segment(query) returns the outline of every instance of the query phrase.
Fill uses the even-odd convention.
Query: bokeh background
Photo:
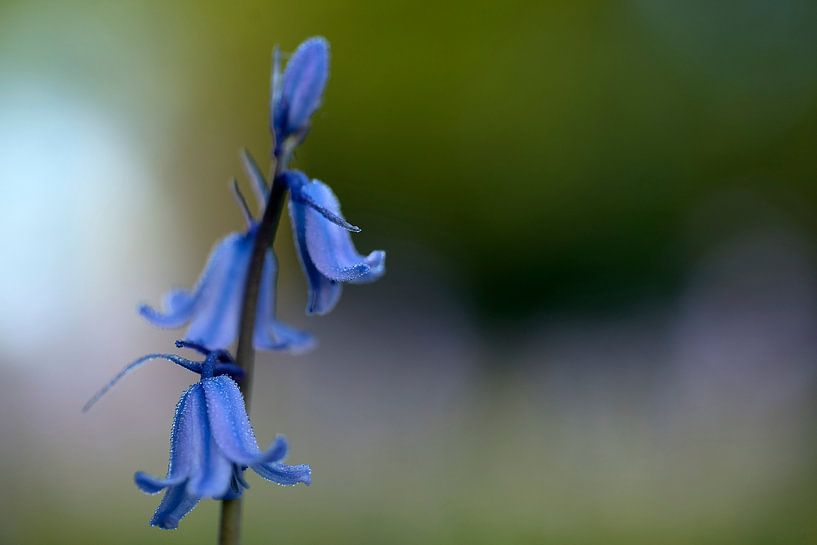
[[[131,484],[133,470],[163,473],[173,407],[192,375],[159,363],[132,376],[86,416],[79,412],[84,401],[125,363],[146,352],[170,350],[179,332],[153,330],[133,312],[139,302],[157,303],[167,287],[192,285],[214,240],[244,224],[227,191],[227,179],[241,174],[238,152],[243,145],[263,159],[269,146],[266,124],[271,46],[290,51],[308,35],[324,34],[333,45],[331,83],[296,165],[333,186],[349,219],[365,229],[356,239],[359,250],[387,249],[389,274],[374,286],[348,288],[336,312],[325,318],[304,317],[305,288],[285,224],[276,245],[282,267],[280,317],[316,332],[321,346],[308,356],[260,355],[252,415],[261,443],[286,432],[293,463],[311,463],[315,477],[311,488],[285,489],[252,480],[245,508],[245,543],[420,544],[794,544],[817,543],[817,261],[817,4],[809,0],[679,1],[477,1],[29,2],[1,0],[0,19],[0,544],[98,543],[207,543],[215,540],[217,503],[204,502],[172,533],[146,526],[158,498],[144,496]]]

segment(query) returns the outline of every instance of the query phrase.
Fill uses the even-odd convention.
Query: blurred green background
[[[283,431],[290,438],[292,463],[311,463],[316,478],[311,488],[283,489],[254,480],[245,507],[246,543],[791,544],[817,543],[817,405],[817,262],[817,4],[809,0],[681,2],[667,0],[522,2],[29,2],[0,0],[0,386],[0,544],[214,542],[218,504],[205,501],[172,533],[146,527],[158,498],[144,496],[131,484],[132,471],[163,472],[173,406],[191,376],[159,365],[139,372],[86,416],[78,412],[84,401],[125,363],[146,352],[169,350],[180,332],[154,331],[134,314],[137,302],[155,302],[170,285],[192,285],[214,240],[244,225],[227,189],[227,179],[241,173],[238,150],[245,145],[260,159],[266,154],[270,51],[277,42],[288,52],[309,35],[324,34],[332,44],[331,75],[325,99],[295,164],[335,188],[349,220],[365,229],[355,239],[359,250],[387,249],[389,273],[376,285],[347,289],[337,311],[323,319],[303,317],[305,290],[286,225],[278,239],[282,319],[315,331],[322,345],[305,358],[265,353],[259,359],[252,415],[261,444]]]

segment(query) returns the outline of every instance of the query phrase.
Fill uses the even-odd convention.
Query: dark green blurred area
[[[35,39],[41,54],[24,62],[48,62],[57,53],[63,59],[55,68],[111,108],[140,110],[139,121],[149,141],[157,138],[146,100],[158,104],[177,88],[184,98],[173,105],[173,132],[161,136],[168,154],[165,164],[181,182],[173,191],[224,192],[220,181],[239,169],[225,158],[242,144],[264,153],[269,51],[275,42],[290,50],[306,35],[326,34],[333,46],[332,75],[324,104],[299,164],[337,189],[348,215],[366,228],[359,242],[364,247],[389,246],[393,264],[402,265],[417,248],[443,261],[464,299],[489,319],[515,319],[551,309],[592,309],[673,292],[696,245],[718,237],[723,226],[705,226],[696,241],[686,236],[689,219],[701,205],[721,194],[737,191],[769,203],[800,229],[816,233],[814,175],[817,170],[817,6],[809,1],[688,3],[643,0],[630,2],[328,2],[208,4],[197,3],[106,3],[52,7],[75,20],[52,35],[47,28]],[[162,64],[151,66],[149,80],[128,66],[147,47]],[[116,52],[102,50],[84,25],[94,28]],[[742,210],[722,212],[742,216]]]

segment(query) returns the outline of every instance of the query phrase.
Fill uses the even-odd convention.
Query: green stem
[[[280,177],[287,160],[278,160],[273,173],[272,184],[262,220],[258,225],[246,278],[240,316],[238,344],[236,354],[236,363],[245,371],[240,386],[249,414],[250,407],[254,365],[254,348],[253,343],[261,276],[263,271],[265,254],[274,241],[287,191],[286,185]],[[240,545],[240,539],[242,498],[222,501],[218,545]]]

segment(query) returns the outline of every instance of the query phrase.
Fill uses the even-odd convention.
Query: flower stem
[[[280,175],[286,161],[278,160],[273,171],[272,183],[264,213],[256,234],[246,278],[240,317],[238,342],[235,361],[245,372],[240,384],[248,414],[250,409],[254,364],[254,334],[261,277],[263,269],[265,254],[274,241],[287,191],[287,187]],[[218,545],[239,545],[240,539],[242,498],[222,501]]]

